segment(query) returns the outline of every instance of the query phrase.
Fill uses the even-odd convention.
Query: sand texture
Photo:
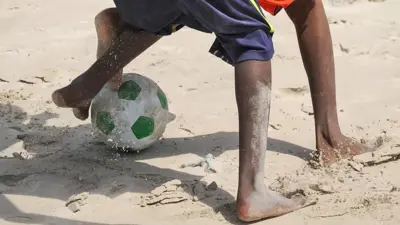
[[[168,96],[171,111],[177,118],[169,124],[162,140],[143,152],[126,154],[112,151],[92,138],[90,120],[82,122],[74,118],[70,110],[55,107],[50,98],[52,91],[65,85],[91,65],[95,58],[97,41],[94,26],[94,17],[100,10],[113,5],[112,1],[0,0],[0,224],[86,225],[207,224],[242,224],[236,219],[234,203],[237,189],[238,155],[238,132],[237,111],[234,94],[233,68],[207,53],[214,37],[185,28],[173,36],[164,38],[127,67],[125,72],[135,72],[149,77],[158,83]],[[300,192],[319,202],[294,213],[255,224],[280,225],[284,224],[309,225],[361,224],[366,225],[400,225],[400,161],[400,68],[400,1],[326,0],[325,4],[332,32],[337,74],[337,96],[340,123],[344,133],[379,149],[376,154],[361,156],[351,161],[345,161],[328,169],[314,169],[309,166],[310,154],[315,150],[314,129],[310,94],[293,26],[283,11],[277,16],[271,18],[276,30],[274,37],[276,54],[273,60],[273,80],[272,101],[265,181],[273,189],[285,194]],[[181,166],[199,163],[208,154],[212,155],[213,170],[208,170],[202,162],[197,166]]]

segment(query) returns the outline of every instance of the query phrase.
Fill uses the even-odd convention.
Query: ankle
[[[335,146],[339,145],[344,137],[344,136],[341,131],[339,126],[338,125],[336,126],[332,126],[316,127],[316,136],[317,148],[322,144],[327,144],[331,146]]]
[[[245,188],[239,187],[237,198],[238,205],[239,204],[247,205],[251,199],[257,198],[257,196],[261,196],[265,193],[268,188],[263,184],[264,185],[248,185],[247,188]]]

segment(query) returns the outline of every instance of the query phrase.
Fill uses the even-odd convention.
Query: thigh
[[[117,9],[123,21],[128,24],[134,27],[158,34],[162,33],[170,29],[172,30],[176,29],[176,25],[173,25],[176,20],[182,15],[182,13],[175,3],[175,0],[114,0]]]
[[[267,61],[271,59],[273,54],[272,35],[274,31],[272,26],[266,18],[256,0],[177,0],[178,5],[182,10],[184,14],[194,18],[199,21],[202,25],[215,34],[217,38],[210,50],[211,53],[221,58],[225,61],[231,64],[235,64],[249,60],[260,60]]]
[[[235,34],[248,31],[251,29],[264,29],[268,32],[273,33],[273,28],[264,15],[259,5],[257,0],[217,0],[219,1],[211,0],[176,0],[177,4],[185,14],[193,17],[199,21],[204,26],[216,34]]]

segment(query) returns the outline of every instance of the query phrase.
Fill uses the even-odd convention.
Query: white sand
[[[213,40],[212,36],[186,29],[162,40],[126,68],[126,72],[136,72],[150,77],[159,83],[169,97],[171,110],[178,118],[165,131],[165,140],[139,154],[119,155],[92,141],[89,121],[81,122],[75,119],[69,110],[56,108],[50,101],[51,92],[67,83],[86,69],[95,59],[96,37],[93,22],[94,15],[101,10],[112,5],[112,1],[0,0],[0,156],[0,224],[69,224],[93,225],[98,224],[238,224],[232,205],[236,192],[238,163],[237,144],[237,112],[234,95],[233,68],[206,52]],[[304,158],[315,148],[313,118],[303,111],[311,111],[311,102],[308,90],[298,93],[289,89],[307,86],[307,79],[302,64],[293,27],[283,11],[278,17],[271,18],[277,30],[275,37],[276,54],[273,63],[273,99],[270,123],[279,129],[271,129],[266,162],[267,182],[282,192],[293,185],[322,189],[329,194],[305,188],[310,197],[319,197],[318,204],[288,215],[259,223],[264,224],[330,225],[343,224],[399,224],[400,178],[397,173],[400,169],[400,163],[396,161],[366,168],[360,173],[346,166],[338,167],[332,171],[313,170],[307,167]],[[326,5],[333,35],[337,73],[338,106],[341,126],[345,134],[369,141],[381,136],[383,149],[395,146],[400,135],[400,105],[399,100],[400,78],[400,19],[398,15],[400,0],[388,0],[381,2],[357,1],[349,5],[346,0],[330,0]],[[187,201],[171,204],[140,207],[140,196],[147,194],[156,187],[171,179],[178,179],[187,184],[201,178],[207,182],[216,181],[220,189],[200,201]],[[220,166],[218,173],[209,175],[201,168],[180,168],[181,164],[193,162],[212,152]],[[80,212],[73,213],[64,205],[70,196],[86,191],[90,194]],[[20,83],[21,79],[35,84]],[[44,81],[34,77],[43,77]]]

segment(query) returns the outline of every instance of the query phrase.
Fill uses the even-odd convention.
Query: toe
[[[89,116],[89,108],[73,108],[73,113],[75,117],[81,120],[86,120]]]
[[[57,90],[52,93],[52,99],[53,103],[59,107],[65,107],[66,105],[65,99],[64,98],[60,90]]]

